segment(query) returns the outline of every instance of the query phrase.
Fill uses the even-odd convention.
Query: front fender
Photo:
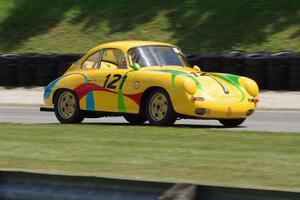
[[[79,85],[85,83],[86,83],[89,81],[87,77],[84,74],[80,73],[69,73],[71,74],[67,74],[60,77],[51,82],[45,89],[43,98],[46,105],[48,106],[52,106],[54,102],[53,101],[53,97],[56,91],[63,88],[73,90]]]

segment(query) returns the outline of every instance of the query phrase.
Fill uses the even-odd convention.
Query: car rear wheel
[[[79,102],[77,97],[74,92],[73,92],[69,90],[64,90],[62,91],[61,91],[55,96],[54,101],[54,108],[55,114],[58,120],[62,123],[80,123],[82,122],[84,118],[79,107]]]
[[[150,124],[155,125],[163,126],[168,125],[173,125],[177,118],[177,115],[173,108],[170,98],[166,91],[165,91],[161,89],[157,89],[153,91],[152,91],[148,97],[146,105],[146,115],[148,120]]]
[[[131,124],[136,125],[140,125],[146,122],[147,120],[147,118],[145,116],[132,114],[127,114],[125,115],[124,116],[125,120]]]
[[[241,118],[243,119],[221,119],[218,121],[226,127],[235,127],[241,125],[245,120],[245,118]]]

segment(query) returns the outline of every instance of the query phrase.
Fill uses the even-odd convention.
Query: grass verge
[[[0,168],[5,169],[65,174],[86,175],[135,179],[184,182],[218,185],[300,191],[300,134],[290,133],[240,132],[219,131],[186,127],[162,127],[111,125],[94,125],[90,124],[80,125],[34,125],[0,124]]]

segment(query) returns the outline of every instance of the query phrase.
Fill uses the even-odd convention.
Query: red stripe
[[[115,94],[117,94],[117,92],[112,91],[102,87],[96,84],[92,83],[84,83],[75,88],[75,90],[74,90],[78,97],[80,99],[90,92],[95,91],[102,91],[109,92]],[[129,98],[139,105],[141,100],[142,94],[144,93],[139,93],[135,94],[122,94],[125,96]]]
[[[75,88],[75,92],[77,95],[79,99],[80,99],[90,92],[95,91],[104,91],[116,94],[116,92],[112,91],[111,91],[96,84],[92,83],[86,83],[82,84]]]
[[[141,98],[143,93],[139,93],[135,94],[129,94],[131,95],[127,94],[125,94],[123,95],[131,99],[139,105],[140,105]]]

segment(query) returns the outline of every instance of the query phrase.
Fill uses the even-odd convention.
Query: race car
[[[85,118],[91,118],[109,116],[123,116],[130,124],[142,124],[147,121],[153,125],[171,125],[178,119],[186,118],[219,120],[222,125],[231,127],[240,125],[249,116],[254,113],[257,105],[259,89],[255,81],[248,78],[229,74],[204,72],[197,66],[190,66],[180,48],[171,44],[149,41],[119,41],[100,45],[92,49],[70,67],[66,73],[49,84],[46,88],[44,94],[44,100],[46,107],[41,107],[41,111],[54,111],[57,118],[61,123],[80,123]]]

